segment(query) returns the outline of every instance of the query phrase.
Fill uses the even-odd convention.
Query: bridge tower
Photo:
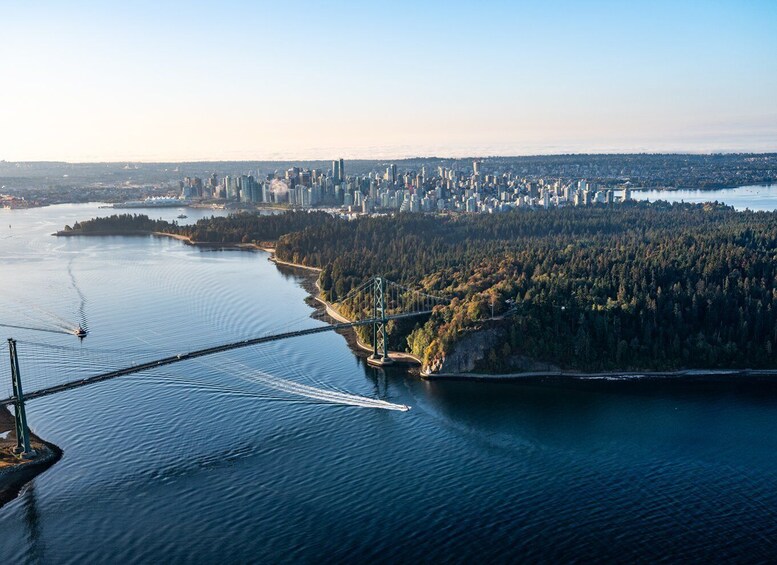
[[[31,458],[36,455],[35,451],[30,447],[29,430],[27,423],[25,406],[20,373],[16,344],[16,340],[9,338],[8,340],[11,368],[11,372],[14,400],[14,409],[17,444],[12,453],[25,458]]]
[[[388,355],[387,319],[386,310],[386,279],[380,276],[373,277],[373,320],[373,353],[368,359],[368,363],[372,365],[381,366],[392,364],[393,360]]]

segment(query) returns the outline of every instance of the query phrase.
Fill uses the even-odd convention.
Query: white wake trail
[[[244,371],[227,370],[233,375],[247,382],[260,383],[276,390],[309,398],[335,404],[399,411],[408,411],[411,407],[401,404],[396,404],[381,400],[348,393],[326,390],[272,376],[241,364],[235,364],[240,366]],[[221,365],[220,370],[227,368]]]

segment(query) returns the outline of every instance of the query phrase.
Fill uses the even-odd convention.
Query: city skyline
[[[304,2],[276,3],[214,2],[123,5],[83,2],[12,3],[2,9],[6,42],[0,53],[0,70],[7,81],[0,99],[0,160],[148,161],[328,159],[335,153],[346,159],[394,159],[430,155],[450,157],[576,153],[777,151],[777,40],[771,32],[777,23],[777,6],[770,2],[664,2],[623,5],[614,2],[480,3],[401,2],[367,7],[343,2],[325,6]]]

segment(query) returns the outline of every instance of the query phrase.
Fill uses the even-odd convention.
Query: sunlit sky
[[[0,0],[0,160],[129,161],[303,158],[504,155],[580,152],[681,151],[777,151],[777,0],[601,2],[573,1],[441,1],[343,2],[263,1],[117,2]]]

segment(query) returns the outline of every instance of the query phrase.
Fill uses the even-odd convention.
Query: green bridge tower
[[[373,320],[373,353],[368,359],[368,363],[372,365],[381,366],[392,364],[393,360],[388,356],[388,348],[386,302],[386,279],[381,276],[375,276],[373,280]]]
[[[8,339],[14,400],[15,429],[17,441],[17,446],[12,450],[15,455],[25,458],[31,458],[36,455],[35,451],[31,448],[24,401],[16,344],[16,340],[10,338]]]

